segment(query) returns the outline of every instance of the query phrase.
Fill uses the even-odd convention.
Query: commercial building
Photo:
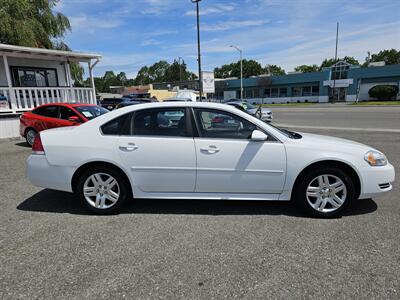
[[[325,68],[321,72],[301,73],[291,73],[286,75],[276,76],[255,76],[243,79],[244,98],[253,103],[323,102],[347,102],[375,100],[369,96],[368,92],[373,86],[383,84],[392,85],[400,87],[400,65],[376,66],[372,66],[364,68],[341,61],[331,67]],[[215,94],[209,94],[208,97],[220,100],[226,100],[234,98],[240,98],[240,78],[235,78],[231,79],[215,79]],[[193,89],[198,89],[198,81],[175,82],[154,84],[154,89],[178,86],[182,89],[188,88]],[[396,99],[400,99],[400,94],[398,94]]]

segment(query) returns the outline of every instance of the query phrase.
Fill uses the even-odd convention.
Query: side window
[[[128,113],[110,121],[105,124],[101,126],[101,130],[104,135],[130,135],[130,122],[132,114]]]
[[[240,117],[230,113],[222,111],[215,110],[201,109],[195,109],[195,115],[198,127],[199,125],[200,134],[202,137],[213,138],[241,139],[249,139],[252,133],[257,127],[257,126],[246,120]]]
[[[43,116],[48,117],[54,118],[58,118],[58,106],[43,106],[45,107],[41,107],[34,110],[33,113]]]
[[[69,108],[64,106],[60,106],[60,119],[67,120],[71,117],[73,116],[77,116],[77,114]]]
[[[138,111],[135,114],[133,128],[133,135],[159,136],[187,136],[186,123],[186,117],[185,108],[164,108],[160,109],[150,109]]]

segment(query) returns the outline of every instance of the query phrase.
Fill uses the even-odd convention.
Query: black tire
[[[25,133],[25,136],[27,144],[32,147],[33,145],[34,139],[35,136],[36,138],[37,133],[34,129],[30,128],[28,128]],[[31,135],[34,136],[32,139],[31,136]]]
[[[354,198],[355,196],[355,187],[353,182],[349,176],[345,172],[338,168],[332,167],[322,167],[307,172],[303,177],[298,180],[294,189],[293,195],[293,199],[296,205],[303,209],[308,214],[314,217],[325,218],[329,218],[336,217],[340,216]],[[338,177],[344,184],[346,189],[346,194],[345,199],[339,208],[335,209],[334,211],[326,212],[319,211],[312,207],[307,197],[307,188],[317,177],[322,175],[329,175]],[[331,206],[333,210],[334,208],[329,202],[328,210]],[[314,199],[311,196],[310,199]]]
[[[90,211],[96,214],[103,215],[112,214],[118,212],[124,205],[128,200],[132,198],[132,195],[129,181],[122,175],[120,171],[115,169],[111,167],[103,166],[93,167],[83,172],[77,182],[75,189],[75,193],[86,208]],[[118,185],[119,191],[119,196],[115,203],[111,207],[107,208],[98,208],[89,203],[85,196],[83,191],[85,183],[88,179],[90,177],[95,174],[99,174],[99,173],[111,176],[115,179]],[[111,202],[107,200],[105,201]]]

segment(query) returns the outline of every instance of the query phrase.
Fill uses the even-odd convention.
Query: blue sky
[[[366,56],[368,50],[373,53],[383,49],[393,48],[400,49],[400,0],[344,0],[236,0],[203,0],[200,2],[201,16],[202,65],[204,70],[211,70],[215,67],[238,59],[238,52],[229,47],[232,43],[243,49],[245,58],[258,60],[262,65],[275,64],[282,66],[287,71],[291,71],[295,66],[303,64],[319,64],[325,57],[334,57],[336,22],[340,21],[339,56],[354,56],[362,62]],[[133,78],[141,66],[151,64],[162,59],[170,62],[180,56],[185,60],[189,69],[196,73],[197,67],[196,56],[197,52],[195,5],[187,0],[62,0],[56,8],[69,17],[72,25],[72,32],[66,35],[65,40],[71,48],[78,51],[95,52],[103,55],[103,59],[95,69],[95,75],[102,75],[106,70],[123,71]]]

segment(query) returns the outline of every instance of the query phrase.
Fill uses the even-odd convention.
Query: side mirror
[[[75,123],[80,123],[81,121],[79,117],[77,116],[72,116],[68,118],[68,121]]]
[[[256,141],[264,141],[268,139],[268,135],[267,135],[263,132],[259,130],[255,130],[252,132],[251,139],[251,140]]]

